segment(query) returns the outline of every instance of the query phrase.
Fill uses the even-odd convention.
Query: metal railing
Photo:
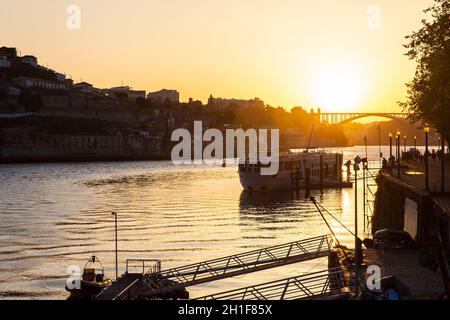
[[[143,270],[141,280],[133,283],[124,290],[123,289],[115,298],[128,294],[140,286],[141,290],[141,297],[154,297],[161,293],[168,292],[178,287],[186,287],[236,276],[309,260],[325,257],[329,254],[333,246],[333,240],[330,234],[261,249],[221,258],[206,261],[161,271],[161,266],[160,261],[131,259],[127,260],[127,273],[130,273],[129,269],[137,265]],[[146,261],[155,263],[149,271],[145,272]],[[170,280],[169,284],[160,282],[163,279]]]
[[[239,254],[175,268],[161,271],[161,278],[171,279],[176,281],[184,286],[192,285],[221,279],[229,277],[262,270],[283,265],[324,257],[328,255],[333,245],[333,241],[331,235],[325,235],[317,237],[261,249]]]
[[[324,299],[328,297],[345,294],[349,292],[343,272],[340,268],[335,268],[284,279],[261,284],[215,294],[197,298],[194,300],[303,300],[301,299],[313,300]]]
[[[161,261],[159,260],[137,259],[127,259],[126,262],[126,274],[143,274],[148,275],[159,274],[161,271]]]

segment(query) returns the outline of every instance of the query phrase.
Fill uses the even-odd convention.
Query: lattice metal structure
[[[165,294],[178,288],[182,288],[250,273],[286,265],[319,258],[328,256],[333,246],[333,240],[330,234],[311,238],[243,253],[197,263],[161,271],[159,272],[152,272],[143,274],[141,279],[127,288],[126,293],[136,291],[136,287],[140,287],[140,297],[152,298],[160,294]],[[116,290],[112,287],[107,291],[117,291],[123,294],[123,290]],[[106,296],[100,293],[99,297]]]
[[[328,255],[333,246],[333,241],[331,235],[325,235],[316,237],[248,252],[189,265],[162,271],[161,275],[162,278],[174,280],[186,286],[202,283],[266,269],[313,259],[324,257]]]
[[[215,294],[197,298],[196,300],[303,300],[301,299],[313,300],[326,299],[332,296],[340,296],[349,292],[342,269],[336,268],[335,269],[325,270],[289,278],[247,287]]]

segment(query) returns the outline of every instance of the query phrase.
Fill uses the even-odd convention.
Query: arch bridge
[[[391,119],[393,120],[398,119],[406,120],[411,114],[407,113],[375,113],[370,112],[366,113],[314,113],[320,123],[338,124],[342,124],[354,121],[355,120],[367,117],[381,117]]]

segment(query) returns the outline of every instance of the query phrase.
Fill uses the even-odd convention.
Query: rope
[[[331,227],[328,223],[328,222],[325,218],[323,214],[319,208],[319,207],[314,197],[311,197],[311,201],[313,202],[320,214],[325,223],[335,239],[337,242],[339,246],[340,244],[340,243],[337,237]]]
[[[326,212],[328,214],[336,221],[345,229],[351,234],[354,236],[356,235],[341,222],[332,214],[325,208],[321,205],[317,203],[317,206],[321,206],[319,207]]]

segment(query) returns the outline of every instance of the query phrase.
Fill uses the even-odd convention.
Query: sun
[[[359,71],[356,67],[339,65],[330,65],[319,68],[313,79],[311,85],[311,93],[313,100],[322,110],[330,112],[346,112],[352,110],[354,111],[360,102],[363,95],[363,90],[362,79]]]

